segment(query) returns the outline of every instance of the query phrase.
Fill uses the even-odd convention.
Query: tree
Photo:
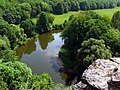
[[[48,13],[47,14],[49,24],[51,24],[52,25],[55,18],[54,17],[54,16]]]
[[[26,19],[28,20],[21,22],[20,27],[21,28],[25,29],[24,30],[24,32],[27,36],[29,39],[29,37],[33,37],[35,34],[35,25],[30,19]]]
[[[91,19],[93,20],[88,20],[90,24],[91,23],[95,24],[90,27],[89,26],[89,30],[86,34],[85,40],[86,39],[92,38],[99,39],[101,35],[105,33],[111,28],[109,24],[109,23],[99,19]]]
[[[87,2],[86,1],[82,1],[81,3],[80,1],[80,9],[83,10],[87,10]]]
[[[71,49],[76,48],[74,49],[78,49],[83,41],[86,37],[87,34],[87,37],[90,35],[89,39],[91,37],[97,37],[95,36],[99,37],[99,35],[100,35],[105,32],[106,32],[109,27],[109,25],[107,25],[104,21],[100,20],[102,19],[100,16],[93,12],[85,12],[83,13],[78,15],[78,17],[72,17],[74,16],[69,17],[73,19],[72,20],[70,19],[68,26],[67,26],[62,34],[62,38],[64,39],[65,45],[67,48]],[[94,35],[91,33],[94,32]],[[90,30],[90,34],[89,32]],[[100,23],[102,24],[99,24]]]
[[[76,1],[71,1],[71,10],[74,11],[78,11],[80,8],[79,3]]]
[[[0,60],[3,62],[14,61],[18,60],[18,59],[14,51],[10,50],[10,43],[7,37],[5,36],[1,37],[3,36],[0,36]]]
[[[112,26],[116,29],[120,30],[120,11],[116,11],[118,12],[115,12],[112,18]]]
[[[82,64],[82,63],[86,66],[88,66],[94,61],[98,59],[110,59],[112,55],[111,56],[110,48],[107,46],[106,46],[104,41],[103,40],[99,40],[91,38],[86,41],[84,41],[81,45],[81,47],[78,51],[78,53],[77,58],[79,63]]]
[[[7,37],[5,36],[2,37],[0,34],[0,52],[1,50],[5,50],[9,48],[10,48],[10,43]]]
[[[12,89],[13,90],[16,88],[20,88],[21,85],[25,85],[25,84],[32,74],[31,69],[27,67],[28,66],[23,63],[17,61],[13,62],[10,61],[10,62],[0,64],[0,75],[3,79],[4,82],[7,83],[8,87]]]
[[[31,76],[30,81],[30,86],[32,86],[32,88],[34,88],[36,90],[54,90],[54,87],[51,77],[46,73],[42,74],[41,76],[33,75]],[[32,89],[32,90],[33,90],[33,89]]]
[[[47,32],[49,29],[49,23],[48,18],[45,12],[41,12],[39,19],[37,22],[36,27],[37,25],[37,31],[40,33]]]
[[[51,11],[51,7],[49,6],[50,5],[45,2],[42,2],[40,3],[41,11],[48,12],[49,13]]]
[[[58,2],[54,7],[53,13],[54,12],[56,14],[63,14],[64,12],[63,3],[62,2]]]
[[[114,29],[111,29],[109,30],[100,37],[100,38],[104,40],[106,44],[107,45],[111,47],[112,55],[115,57],[119,57],[120,55],[120,48],[117,47],[120,47],[120,32],[119,31]]]
[[[83,47],[82,44],[85,40],[87,40],[91,38],[100,39],[100,35],[101,37],[104,33],[108,33],[107,32],[111,28],[108,22],[107,24],[107,21],[106,21],[101,17],[95,13],[90,11],[91,12],[84,12],[80,14],[77,16],[71,17],[73,18],[69,20],[68,23],[63,32],[62,35],[61,35],[64,40],[64,44],[61,49],[60,52],[60,58],[62,58],[62,61],[65,62],[72,62],[73,64],[72,69],[74,68],[75,70],[80,69],[82,70],[80,70],[81,72],[86,69],[84,68],[85,66],[80,66],[83,65],[84,65],[82,60],[87,57],[88,59],[89,61],[88,62],[84,60],[86,60],[87,60],[87,59],[83,60],[85,61],[86,67],[89,63],[90,65],[91,60],[93,60],[97,58],[95,57],[100,58],[97,56],[91,57],[96,53],[92,53],[91,50],[89,53],[93,54],[91,55],[87,53],[84,53],[83,55],[84,57],[82,59],[78,58],[77,60],[77,58],[79,55],[78,54],[78,50]],[[99,54],[103,56],[101,57],[105,57],[105,56],[101,54],[100,52],[102,52],[106,55],[110,53],[107,51],[109,50],[104,48],[106,47],[103,47],[105,44],[105,42],[101,42],[100,40],[101,43],[103,43],[103,46],[101,46],[101,48],[97,50],[97,47],[95,47],[97,54],[95,55]],[[62,50],[67,52],[61,53]],[[81,55],[82,55],[82,51],[84,52],[84,50],[83,50],[81,51]],[[85,56],[84,55],[88,55],[87,54],[91,56],[88,57],[89,56]],[[80,61],[83,63],[80,64]],[[98,42],[100,41],[96,41],[96,40],[94,41]],[[78,60],[79,62],[79,66],[78,64]],[[106,52],[103,51],[105,50]],[[65,58],[67,57],[68,59]],[[111,55],[107,55],[109,56]],[[65,61],[66,60],[68,61]]]
[[[5,49],[7,50],[1,50],[0,53],[0,58],[2,61],[3,62],[14,61],[18,61],[19,60],[17,56],[16,57],[16,52],[9,49]]]
[[[21,19],[23,21],[30,18],[31,13],[32,9],[30,4],[25,2],[25,3],[20,4],[21,8],[21,14],[22,12]]]
[[[19,5],[15,5],[11,4],[11,6],[10,4],[8,8],[10,9],[5,9],[5,12],[2,17],[4,17],[2,18],[10,24],[19,24],[21,21],[21,7]]]
[[[6,35],[4,36],[8,37],[9,41],[10,41],[10,45],[12,49],[15,48],[16,45],[21,45],[25,40],[26,42],[26,35],[24,33],[23,29],[21,29],[17,26],[12,24],[8,24],[8,23],[2,20],[0,20],[0,35],[2,36]]]
[[[41,8],[39,4],[41,3],[38,2],[30,1],[30,4],[32,9],[31,13],[31,17],[35,17],[41,12]]]
[[[63,5],[64,7],[64,13],[68,13],[69,9],[68,3],[66,2],[65,1]]]
[[[7,83],[4,82],[2,77],[0,75],[0,90],[8,90],[8,88]]]

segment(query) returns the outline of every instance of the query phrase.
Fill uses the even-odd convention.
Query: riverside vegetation
[[[64,29],[64,30],[61,36],[64,40],[64,44],[61,49],[59,53],[59,55],[62,61],[65,68],[69,68],[75,71],[76,72],[82,73],[93,61],[99,58],[103,58],[107,59],[112,57],[116,57],[120,56],[120,51],[118,47],[120,47],[120,11],[115,12],[111,20],[110,21],[107,17],[103,17],[94,12],[90,11],[85,11],[81,12],[76,15],[72,15],[66,20],[60,24],[59,25],[56,21],[54,22],[55,17],[51,13],[55,14],[59,14],[68,13],[69,11],[88,10],[102,9],[113,8],[119,6],[120,6],[120,1],[118,0],[62,0],[8,0],[0,0],[0,90],[23,90],[27,89],[34,90],[54,90],[54,84],[49,74],[45,73],[39,76],[40,75],[33,75],[31,70],[26,64],[19,62],[19,58],[16,56],[16,52],[15,51],[16,47],[23,45],[29,38],[33,37],[37,34],[41,34],[49,31],[55,29]],[[32,18],[34,18],[38,17],[37,23],[33,22]]]

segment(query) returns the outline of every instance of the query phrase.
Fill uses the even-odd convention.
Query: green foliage
[[[54,88],[54,87],[51,77],[46,73],[42,74],[41,76],[33,75],[30,79],[31,83],[30,83],[32,87],[32,89],[37,90],[53,90]]]
[[[104,33],[108,30],[110,26],[106,23],[104,21],[102,18],[103,17],[98,16],[96,13],[92,12],[82,12],[84,13],[80,13],[78,16],[77,18],[77,16],[75,17],[71,20],[70,20],[68,25],[65,29],[65,30],[62,34],[62,38],[66,41],[64,41],[67,48],[74,50],[72,49],[78,49],[83,41],[87,38],[87,39],[91,37],[98,38],[99,38],[100,35]]]
[[[58,2],[55,6],[54,9],[54,13],[57,14],[63,14],[64,12],[63,3],[62,2]]]
[[[116,11],[118,12],[115,12],[112,18],[112,26],[116,29],[120,30],[120,11]]]
[[[4,50],[10,48],[10,43],[7,37],[5,36],[2,37],[0,34],[0,50]]]
[[[55,18],[54,17],[52,14],[47,13],[48,20],[49,24],[51,24],[52,25]]]
[[[10,45],[12,49],[16,47],[15,46],[23,44],[21,43],[25,41],[26,41],[26,35],[24,33],[23,29],[20,29],[20,28],[16,26],[11,24],[11,25],[6,22],[2,20],[1,19],[0,25],[1,23],[0,28],[0,35],[2,36],[6,35],[4,36],[8,37],[9,41],[10,41]]]
[[[64,9],[64,13],[68,13],[69,9],[68,3],[66,2],[64,2],[63,5]]]
[[[39,20],[38,20],[36,25],[38,33],[39,32],[40,33],[47,32],[49,29],[49,23],[48,18],[45,12],[41,12],[40,17],[39,15]]]
[[[28,3],[23,3],[21,4],[20,5],[22,10],[28,11],[31,12],[32,8],[31,10],[31,5]]]
[[[32,9],[29,3],[22,3],[21,5],[20,3],[21,9],[21,21],[23,21],[27,19],[30,19],[30,17]]]
[[[27,78],[28,80],[32,74],[31,69],[29,68],[24,64],[20,62],[16,61],[14,62],[9,62],[0,64],[0,75],[3,79],[3,81],[7,83],[8,87],[11,87],[13,89],[20,87],[23,83],[27,82]]]
[[[111,30],[107,31],[107,33],[105,33],[101,36],[101,40],[102,39],[105,41],[106,45],[110,46],[111,48],[111,49],[113,56],[118,56],[116,57],[120,56],[120,48],[117,47],[120,47],[120,32],[119,31],[114,29],[109,29]]]
[[[64,27],[61,23],[60,25],[56,24],[51,27],[55,30],[63,30]]]
[[[32,17],[35,17],[40,14],[40,16],[38,20],[36,25],[37,27],[37,31],[40,33],[46,32],[51,29],[50,28],[52,24],[54,24],[54,28],[58,29],[62,29],[66,27],[64,33],[63,31],[62,38],[63,38],[65,43],[61,50],[60,51],[60,57],[62,57],[63,61],[63,62],[67,64],[65,67],[67,66],[71,68],[76,68],[78,65],[78,61],[80,67],[83,66],[79,63],[83,63],[83,65],[88,66],[90,63],[98,58],[110,58],[111,54],[109,49],[111,48],[112,54],[112,55],[116,56],[120,56],[120,51],[118,47],[120,47],[120,35],[119,31],[112,29],[111,28],[109,24],[110,22],[109,17],[108,19],[104,19],[96,14],[92,12],[88,12],[82,13],[81,14],[77,16],[78,15],[70,16],[73,14],[80,13],[78,12],[71,12],[67,14],[63,14],[64,13],[71,11],[86,10],[90,10],[108,8],[112,8],[118,6],[120,6],[120,1],[118,0],[64,0],[1,0],[0,3],[0,58],[0,90],[6,90],[10,89],[14,90],[16,89],[20,89],[21,86],[26,89],[26,85],[28,84],[28,89],[35,90],[53,90],[54,88],[53,82],[48,74],[43,74],[42,76],[32,75],[32,73],[30,69],[25,65],[17,61],[18,59],[15,54],[16,53],[10,49],[14,49],[17,45],[21,45],[26,41],[26,37],[30,37],[34,36],[35,32],[35,27],[34,23],[30,20],[28,20]],[[119,29],[119,14],[120,12],[116,12],[113,16],[112,21],[112,25],[117,29]],[[44,12],[49,12],[57,14],[62,14],[64,15],[54,15],[54,17],[50,14]],[[113,12],[111,10],[110,15],[111,15],[111,17]],[[54,18],[58,17],[57,18],[54,22]],[[20,24],[21,22],[20,29],[18,24],[19,24]],[[104,39],[102,40],[96,40],[98,39]],[[106,47],[110,45],[110,48]],[[89,39],[91,38],[96,38],[94,39]],[[64,20],[65,22],[63,25]],[[68,17],[71,16],[70,18]]]
[[[110,49],[109,51],[110,48],[106,46],[105,47],[105,42],[103,40],[99,40],[91,38],[89,39],[88,40],[83,42],[81,45],[81,47],[78,51],[77,58],[79,63],[82,64],[82,63],[86,66],[88,66],[94,61],[98,59],[110,59],[112,55],[111,54]]]
[[[21,22],[20,27],[21,28],[25,29],[24,30],[24,32],[27,36],[29,39],[29,37],[33,37],[35,34],[35,24],[31,21],[33,20],[28,19],[25,21]]]
[[[8,90],[8,89],[7,86],[8,88],[7,83],[4,82],[2,77],[0,75],[0,90]]]
[[[77,16],[73,16],[68,22],[67,26],[65,28],[64,32],[62,33],[62,37],[64,40],[64,44],[60,51],[60,56],[62,60],[65,65],[64,66],[68,66],[68,67],[73,69],[76,70],[80,70],[82,73],[85,70],[86,66],[87,66],[93,62],[91,61],[93,61],[99,58],[110,58],[113,54],[111,56],[110,48],[106,47],[106,39],[105,41],[99,40],[103,34],[108,32],[112,27],[110,26],[109,22],[95,13],[90,11],[88,12],[83,12],[81,13]],[[68,65],[67,65],[67,61],[68,63],[70,62],[72,63],[72,67]],[[67,49],[67,52],[62,52],[63,50],[62,51],[63,47],[66,51]],[[95,39],[90,39],[90,38],[94,38]],[[109,45],[107,44],[107,46],[111,46]],[[87,40],[89,41],[84,41]]]
[[[99,39],[99,38],[102,34],[107,32],[110,28],[110,25],[108,24],[109,23],[99,19],[91,19],[93,20],[88,20],[89,23],[93,25],[89,27],[89,30],[86,34],[85,40],[86,39],[93,38],[98,39]]]
[[[118,4],[120,1],[118,0],[113,0],[115,1],[111,0],[98,0],[100,1],[96,0],[98,1],[94,0],[84,0],[80,2],[80,6],[81,10],[91,10],[98,9],[109,8],[113,8],[117,6],[119,6],[119,4]]]
[[[10,4],[7,4],[6,8],[8,8],[4,10],[5,12],[3,15],[4,20],[7,21],[9,22],[7,23],[14,24],[19,24],[21,21],[21,7],[18,5],[12,3],[8,3]]]
[[[40,3],[41,9],[42,11],[46,12],[50,12],[51,8],[48,3],[44,2],[42,2]]]
[[[71,15],[77,16],[80,12],[68,12],[68,13],[60,15],[54,15],[54,14],[52,15],[56,18],[55,19],[53,23],[53,25],[57,24],[60,25],[58,24],[63,24],[65,20],[68,20]]]
[[[5,49],[7,50],[1,50],[0,53],[0,59],[2,59],[2,62],[15,61],[19,60],[18,59],[17,55],[16,57],[16,52],[13,51],[9,49]]]
[[[32,9],[31,13],[31,17],[35,17],[41,12],[41,8],[39,4],[41,4],[39,2],[31,1],[30,4]]]
[[[64,65],[64,68],[68,68],[68,67],[72,69],[73,69],[75,65],[74,60],[71,60],[71,56],[72,57],[71,55],[70,57],[71,53],[67,48],[63,46],[60,50],[59,52],[59,56],[61,59]]]
[[[27,0],[4,0],[6,1],[1,1],[0,6],[1,11],[2,9],[1,15],[3,15],[3,12],[4,14],[3,18],[10,23],[14,23],[17,24],[21,22],[23,20],[25,20],[31,17],[35,17],[42,11],[47,12],[51,12],[57,14],[61,14],[66,13],[70,11],[87,10],[103,9],[106,8],[113,8],[117,6],[120,6],[120,1],[118,0],[96,0],[98,1],[94,0],[66,0],[67,1],[63,0],[33,0],[35,1]],[[4,13],[5,12],[4,11],[6,12]]]
[[[71,10],[74,11],[78,11],[80,9],[79,2],[75,1],[71,1]]]

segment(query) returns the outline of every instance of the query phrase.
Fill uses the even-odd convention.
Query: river
[[[36,38],[29,40],[25,45],[18,48],[16,50],[17,55],[20,57],[20,61],[26,64],[32,69],[33,73],[33,74],[42,75],[40,74],[47,72],[45,73],[49,73],[52,78],[52,79],[55,84],[59,83],[63,83],[61,84],[66,85],[68,77],[68,75],[63,72],[60,72],[60,68],[61,68],[59,64],[58,63],[59,59],[58,58],[58,53],[62,45],[64,44],[60,36],[60,35],[62,31],[63,30],[58,30],[60,31],[54,31],[48,32],[44,34],[40,35]]]

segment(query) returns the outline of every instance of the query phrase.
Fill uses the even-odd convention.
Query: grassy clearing
[[[54,22],[52,23],[55,24],[61,24],[66,20],[68,20],[71,15],[76,15],[80,13],[81,12],[83,11],[77,11],[75,12],[69,12],[65,14],[60,15],[56,15],[52,14],[55,18]],[[116,11],[120,11],[120,7],[116,7],[116,8],[109,9],[105,9],[93,10],[95,12],[104,17],[110,18],[111,19],[113,15]],[[36,23],[38,19],[39,18],[33,18],[31,19],[36,25]]]
[[[80,12],[78,11],[79,12],[75,11],[77,12],[69,12],[65,14],[60,15],[56,15],[52,14],[55,18],[53,24],[61,24],[66,20],[68,20],[71,15],[76,15]],[[33,18],[31,19],[36,25],[36,23],[38,19],[39,18]]]
[[[56,18],[55,19],[53,23],[54,24],[61,24],[66,20],[68,20],[71,15],[75,15],[79,13],[80,12],[75,11],[77,12],[69,12],[65,14],[59,15],[54,15],[54,14],[52,15]]]
[[[116,7],[116,8],[109,9],[105,9],[93,10],[95,12],[103,17],[106,17],[111,19],[113,15],[116,11],[120,11],[120,7]],[[56,18],[55,19],[53,23],[54,24],[62,24],[64,21],[69,19],[69,16],[73,15],[77,15],[79,13],[83,11],[79,11],[77,12],[71,12],[61,15],[54,15],[54,14],[52,15]]]
[[[33,23],[37,24],[35,23],[37,22],[38,18],[32,18],[31,21],[32,19]]]
[[[107,9],[94,10],[93,11],[104,17],[107,17],[111,19],[113,15],[116,11],[120,11],[120,7],[115,7],[117,8]]]

